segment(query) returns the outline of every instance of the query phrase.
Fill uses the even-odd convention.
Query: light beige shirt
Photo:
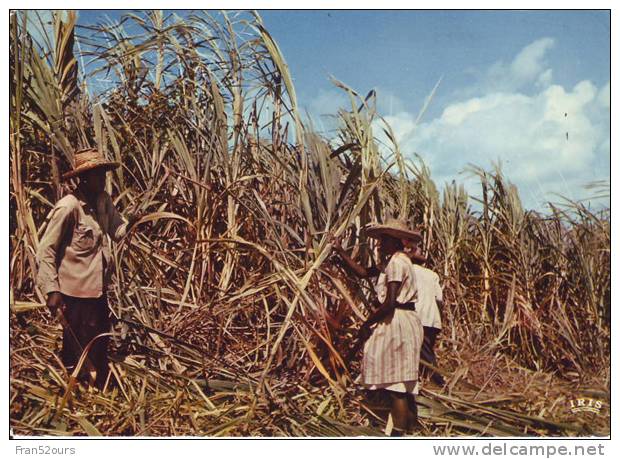
[[[403,252],[396,252],[390,259],[378,278],[375,288],[378,299],[382,304],[385,300],[387,295],[387,284],[390,282],[401,282],[397,298],[397,303],[404,303],[416,301],[417,297],[417,285],[412,260]]]
[[[80,192],[76,192],[61,198],[47,217],[47,228],[37,250],[37,259],[38,269],[36,281],[44,295],[57,291],[70,296],[85,298],[97,298],[104,294],[111,278],[112,264],[108,234],[115,242],[126,234],[127,225],[115,207],[109,194],[103,192],[97,199],[97,209],[92,209]]]
[[[416,310],[424,327],[432,327],[440,329],[442,328],[440,312],[436,301],[443,301],[441,285],[440,287],[439,277],[434,271],[418,265],[414,265],[415,274],[418,284],[418,300],[416,304]]]

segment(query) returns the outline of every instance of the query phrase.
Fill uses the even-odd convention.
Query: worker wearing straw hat
[[[371,225],[366,230],[367,235],[378,240],[378,247],[381,258],[380,268],[364,268],[351,259],[340,245],[338,240],[334,240],[334,248],[355,274],[361,277],[376,277],[375,289],[380,304],[363,325],[360,334],[365,338],[362,368],[362,383],[368,390],[385,390],[390,394],[392,401],[391,413],[394,424],[392,435],[397,436],[417,426],[417,409],[414,396],[418,391],[419,356],[423,338],[423,328],[415,309],[417,298],[417,285],[412,262],[403,250],[403,240],[421,240],[421,234],[408,228],[404,221],[393,219],[386,223]]]
[[[423,254],[421,248],[417,243],[410,241],[405,241],[405,249],[414,264],[414,270],[418,287],[418,301],[416,304],[416,310],[422,323],[424,330],[424,339],[421,351],[421,359],[429,363],[434,366],[437,366],[437,361],[434,349],[436,339],[442,328],[440,309],[439,308],[443,303],[443,296],[438,274],[422,265],[426,264],[427,258]],[[430,372],[425,368],[421,368],[421,374],[429,374],[432,381],[441,386],[445,384],[443,377],[438,373],[432,370]]]
[[[83,351],[97,335],[109,332],[110,324],[106,293],[111,275],[112,259],[107,235],[116,241],[123,237],[139,218],[135,215],[124,221],[114,205],[110,196],[104,189],[106,173],[120,164],[108,161],[95,149],[86,149],[74,153],[75,167],[64,175],[62,179],[79,178],[79,183],[75,191],[65,196],[54,206],[47,219],[47,227],[38,247],[37,254],[38,270],[36,278],[37,285],[45,296],[48,308],[54,317],[58,316],[63,324],[63,345],[61,358],[67,370],[71,371],[77,365]],[[90,378],[102,389],[108,375],[108,362],[107,349],[109,336],[101,336],[94,341],[88,356],[90,374],[86,371],[80,372],[80,379]]]

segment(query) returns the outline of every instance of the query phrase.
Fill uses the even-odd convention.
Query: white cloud
[[[456,94],[462,96],[484,95],[490,92],[512,92],[520,90],[533,84],[540,88],[548,87],[553,81],[553,71],[549,66],[546,55],[555,45],[555,39],[546,37],[537,40],[526,46],[508,63],[501,61],[496,62],[483,72],[479,82],[475,86],[459,89]],[[479,72],[469,71],[475,74]]]
[[[547,51],[554,46],[554,40],[551,38],[543,38],[534,42],[527,46],[515,57],[510,66],[510,71],[516,80],[523,83],[532,81],[537,78],[542,74],[546,72],[544,58]]]
[[[601,106],[608,109],[610,108],[610,82],[607,82],[605,86],[600,90],[598,96],[598,100]]]
[[[597,179],[609,179],[609,109],[610,91],[609,82],[599,89],[589,80],[582,81],[570,89],[552,83],[552,71],[545,62],[545,54],[554,44],[553,39],[545,38],[528,45],[507,65],[496,63],[488,69],[487,76],[495,75],[491,85],[487,77],[469,94],[478,93],[478,97],[469,97],[446,106],[440,116],[416,127],[414,114],[404,111],[386,117],[397,137],[402,151],[408,154],[419,153],[440,181],[453,179],[464,181],[457,174],[471,163],[487,168],[494,162],[501,160],[505,175],[518,186],[526,206],[538,207],[545,201],[554,199],[553,192],[573,198],[581,198],[589,194],[582,186]]]
[[[334,132],[338,124],[336,117],[339,110],[344,109],[350,110],[350,102],[345,91],[335,88],[328,90],[321,90],[317,96],[309,100],[306,98],[300,98],[300,105],[305,114],[309,115],[315,128],[324,135],[330,137]]]
[[[315,97],[307,104],[309,112],[314,116],[319,116],[334,115],[341,108],[350,109],[350,103],[347,94],[341,89],[334,88],[329,90],[320,90],[319,94]]]
[[[545,87],[552,83],[553,74],[552,69],[548,69],[546,70],[540,74],[537,80],[537,86],[541,87]]]

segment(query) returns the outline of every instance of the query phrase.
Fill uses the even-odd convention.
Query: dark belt
[[[397,304],[396,308],[405,310],[414,311],[416,310],[415,302],[408,302],[404,303],[397,303]]]

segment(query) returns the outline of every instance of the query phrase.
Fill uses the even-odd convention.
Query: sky
[[[374,88],[377,92],[379,110],[395,131],[402,151],[410,157],[417,153],[430,168],[434,179],[439,184],[453,180],[466,183],[473,194],[477,189],[471,179],[461,173],[469,163],[488,168],[500,160],[506,177],[519,187],[524,204],[538,209],[548,200],[557,201],[557,194],[579,200],[592,195],[593,191],[583,188],[590,182],[610,179],[610,18],[608,12],[584,11],[357,11],[324,11],[302,12],[263,11],[262,18],[281,48],[293,75],[300,102],[314,116],[333,113],[348,102],[344,93],[331,84],[328,77],[333,76],[363,94]],[[427,98],[441,77],[441,82],[419,124],[414,123]]]
[[[300,106],[309,113],[326,136],[333,135],[328,115],[347,105],[347,96],[329,80],[332,76],[364,95],[372,89],[376,90],[379,112],[391,124],[403,153],[412,159],[417,153],[430,168],[437,185],[454,180],[465,183],[473,195],[478,187],[463,172],[470,163],[489,169],[494,162],[501,162],[505,176],[518,186],[525,207],[540,208],[546,200],[557,201],[559,195],[581,200],[595,193],[583,187],[596,180],[610,181],[610,14],[606,11],[325,11],[294,11],[260,10],[265,25],[280,46],[292,74]],[[81,11],[77,22],[84,24],[100,19],[103,12]],[[426,99],[440,79],[440,83],[419,124],[415,122]],[[119,12],[104,12],[111,17],[118,17]]]

